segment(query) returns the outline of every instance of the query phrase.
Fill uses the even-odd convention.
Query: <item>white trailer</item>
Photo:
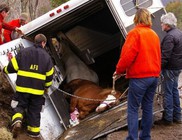
[[[59,138],[73,140],[79,138],[79,140],[91,139],[95,139],[116,130],[126,125],[126,111],[122,119],[120,115],[116,114],[113,120],[107,118],[108,114],[112,114],[118,112],[123,112],[123,108],[127,103],[125,102],[112,109],[101,114],[93,114],[75,127],[69,128],[69,104],[63,97],[64,92],[59,88],[66,76],[64,67],[63,67],[61,58],[52,41],[54,39],[66,43],[70,48],[86,65],[94,70],[98,75],[101,86],[112,86],[112,75],[115,69],[115,66],[118,60],[121,48],[127,34],[134,26],[133,21],[134,16],[138,8],[143,7],[147,8],[152,14],[153,25],[152,27],[158,34],[161,39],[163,38],[164,34],[161,30],[160,23],[160,16],[165,13],[164,5],[163,7],[161,0],[70,0],[36,19],[21,27],[21,29],[25,34],[27,38],[20,38],[0,46],[0,61],[2,66],[8,65],[8,54],[16,55],[19,50],[31,46],[32,42],[30,41],[36,34],[41,33],[45,34],[48,37],[47,50],[51,55],[55,64],[56,71],[54,75],[53,84],[54,88],[50,88],[46,101],[45,108],[42,113],[41,124],[41,135],[43,140],[54,140]],[[156,113],[162,110],[161,104],[159,96],[161,93],[160,85],[159,85],[156,93],[156,107],[153,112]],[[13,89],[15,86],[16,74],[10,74],[8,77]],[[92,123],[101,120],[104,118],[105,122],[99,130],[98,128],[99,123]],[[80,131],[84,131],[88,133],[92,131],[87,137]],[[126,84],[120,88],[121,90],[126,89],[128,85]],[[89,129],[88,125],[93,125],[92,130]],[[119,82],[123,82],[122,78]],[[110,126],[108,129],[108,123]]]

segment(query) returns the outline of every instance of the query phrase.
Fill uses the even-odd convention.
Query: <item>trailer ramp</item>
[[[125,104],[122,108],[120,105],[116,107],[118,108],[114,108],[106,112],[97,115],[92,118],[85,120],[81,122],[80,123],[80,124],[73,127],[64,132],[61,138],[61,140],[89,140],[94,138],[99,132],[103,131],[103,130],[119,120],[124,120],[122,119],[126,118],[124,111],[125,112],[126,110],[126,108]]]
[[[122,110],[120,111],[119,109],[116,111],[122,112],[119,114],[118,115],[122,114],[121,119],[118,119],[118,120],[114,122],[110,125],[104,129],[100,132],[93,138],[91,139],[96,139],[100,137],[108,134],[112,132],[117,131],[117,130],[126,126],[127,126],[127,114],[126,110]],[[155,114],[160,112],[163,111],[162,102],[162,95],[156,94],[154,102],[153,111],[153,115],[155,115]],[[140,108],[139,113],[139,120],[141,120],[142,115],[142,111]],[[113,114],[113,115],[117,115],[118,114]],[[123,107],[121,106],[120,106],[121,108]],[[110,114],[112,115],[112,113]]]
[[[85,120],[81,121],[79,125],[73,126],[75,127],[70,128],[63,133],[60,139],[61,140],[87,140],[96,139],[102,136],[106,135],[110,133],[126,126],[127,126],[127,101],[126,101],[113,108],[100,114],[98,114]],[[155,114],[162,111],[163,109],[161,103],[163,102],[159,102],[159,96],[162,96],[157,94],[156,94],[154,102],[154,114]],[[139,115],[139,119],[140,121],[142,115],[141,111],[142,111],[140,108]]]

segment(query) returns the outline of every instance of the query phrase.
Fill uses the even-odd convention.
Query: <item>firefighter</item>
[[[39,34],[35,36],[34,40],[35,44],[31,47],[25,48],[19,51],[19,52],[16,56],[12,58],[8,65],[3,68],[3,72],[7,74],[12,73],[17,73],[16,88],[16,92],[13,98],[12,103],[11,105],[13,109],[12,124],[12,129],[13,137],[16,138],[19,133],[21,129],[22,123],[23,118],[25,117],[25,112],[26,114],[27,128],[27,134],[32,137],[39,137],[40,133],[40,113],[43,105],[45,101],[43,95],[51,85],[54,71],[53,64],[50,55],[46,52],[44,48],[46,44],[47,39],[46,38],[43,34]]]

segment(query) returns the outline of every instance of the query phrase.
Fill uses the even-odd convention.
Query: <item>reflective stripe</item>
[[[5,66],[4,71],[7,75],[9,73],[7,69],[7,66]]]
[[[18,65],[17,61],[15,57],[14,56],[11,60],[13,66],[16,71],[18,71],[19,68]]]
[[[44,94],[44,90],[40,90],[31,88],[24,87],[16,86],[16,91],[20,92],[29,93],[36,95],[43,95]]]
[[[23,119],[23,115],[20,113],[15,113],[17,114],[13,115],[12,120],[13,122],[16,118],[20,118]]]
[[[17,74],[21,76],[35,78],[36,79],[45,80],[46,78],[46,76],[45,75],[32,72],[30,72],[19,70]]]
[[[53,74],[54,70],[54,69],[53,67],[50,71],[46,72],[46,76],[49,76]]]
[[[52,81],[50,82],[45,83],[46,88],[47,87],[52,85]]]
[[[27,130],[35,133],[40,132],[40,127],[35,127],[27,126]]]

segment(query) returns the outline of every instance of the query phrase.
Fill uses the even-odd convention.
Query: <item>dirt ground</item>
[[[10,85],[7,80],[1,72],[0,74],[0,140],[14,140],[12,139],[12,135],[13,134],[9,133],[10,134],[9,136],[7,132],[4,131],[6,130],[10,131],[10,124],[11,120],[12,112],[10,105],[13,93],[13,91]],[[34,140],[34,139],[27,136],[24,130],[23,129],[20,135],[16,140]],[[3,128],[8,128],[4,130]]]
[[[11,109],[10,104],[13,93],[13,92],[10,86],[5,78],[0,74],[0,131],[2,131],[2,128],[7,128],[8,131],[10,127],[9,126],[11,119]],[[152,140],[182,140],[182,124],[173,124],[172,126],[158,125],[154,125],[152,129],[151,136],[152,134]],[[102,138],[99,138],[99,140],[124,140],[127,135],[127,128],[124,128],[112,133]],[[15,139],[14,140],[34,140],[34,139],[27,136],[25,130],[22,130],[21,134]],[[0,140],[12,140],[14,139],[5,137],[5,135],[1,139],[1,135],[0,136]],[[161,118],[161,114],[159,113],[155,116],[155,120],[156,120]],[[180,75],[179,84],[179,86],[182,85],[182,75]],[[0,132],[0,134],[2,134],[2,132]]]
[[[172,126],[160,125],[154,125],[151,132],[151,140],[182,140],[182,124],[173,124]],[[123,129],[116,132],[114,132],[108,135],[104,138],[102,139],[109,140],[125,140],[126,137],[128,132],[127,133],[127,128],[123,128]],[[161,118],[161,114],[159,113],[157,117],[158,119]]]
[[[174,122],[172,126],[160,125],[153,125],[153,127],[151,131],[151,138],[152,136],[151,140],[182,140],[182,124],[176,124]],[[102,139],[111,140],[125,140],[126,137],[128,132],[127,133],[127,128],[123,128],[123,129],[116,132],[114,132],[110,134],[109,134],[104,138]],[[162,113],[158,113],[154,116],[154,120],[156,121],[160,119],[161,119],[162,115]],[[179,87],[182,86],[182,74],[181,72],[179,79],[179,84],[178,82],[179,86],[178,84]],[[181,109],[182,107],[182,99],[180,99],[181,103]],[[182,94],[182,89],[180,92],[181,96]]]

